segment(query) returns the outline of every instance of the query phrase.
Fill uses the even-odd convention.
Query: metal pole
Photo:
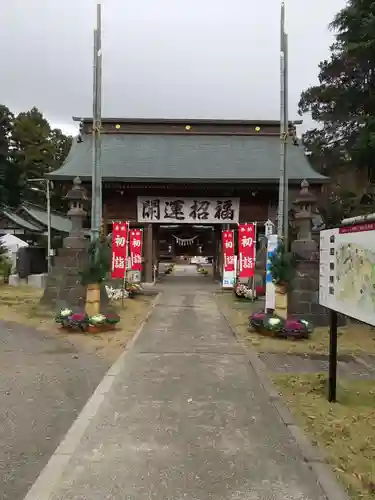
[[[336,402],[337,375],[337,329],[338,319],[337,312],[333,310],[330,310],[330,327],[329,334],[330,332],[329,353],[329,367],[328,390],[328,402]]]
[[[96,100],[97,116],[96,120],[97,124],[97,151],[96,174],[97,187],[96,220],[100,233],[100,226],[102,218],[102,181],[101,158],[101,128],[102,124],[101,122],[102,114],[101,116],[102,100],[102,54],[101,27],[102,23],[101,16],[101,4],[97,4],[97,63],[96,67],[97,73],[97,93]]]
[[[97,137],[96,130],[97,108],[97,31],[95,28],[94,33],[94,43],[93,66],[93,113],[92,136],[92,179],[91,212],[91,240],[94,241],[99,236],[96,232],[97,227],[96,222],[96,187],[97,183],[96,176],[97,150]]]
[[[102,66],[101,43],[101,4],[97,4],[97,27],[94,33],[94,51],[93,74],[93,126],[92,130],[93,144],[92,179],[92,203],[91,226],[91,237],[92,241],[100,238],[100,229],[102,214],[102,193],[101,156],[101,140],[100,136],[101,124],[101,110]]]
[[[47,255],[48,273],[50,273],[52,269],[51,240],[51,205],[50,180],[46,178],[46,190],[47,212],[47,250],[48,254]]]
[[[288,35],[285,33],[283,33],[284,41],[283,45],[284,57],[284,122],[285,138],[283,143],[284,152],[283,156],[284,184],[284,244],[286,249],[288,249],[288,241],[289,219],[289,184],[287,164],[287,156],[289,132],[288,105]]]
[[[280,39],[280,163],[279,186],[278,215],[277,226],[277,230],[279,238],[283,237],[284,230],[283,226],[284,222],[284,204],[285,182],[285,107],[285,67],[284,44],[284,26],[285,8],[284,3],[281,4]]]

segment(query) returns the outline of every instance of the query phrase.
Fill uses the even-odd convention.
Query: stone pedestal
[[[80,284],[80,271],[84,264],[87,257],[87,247],[82,249],[65,248],[60,250],[55,258],[53,268],[48,278],[46,288],[40,302],[40,305],[54,309],[59,309],[65,307],[76,309],[83,309],[85,303],[86,293],[86,288]]]
[[[298,252],[298,242],[293,242],[292,249],[296,262],[296,275],[293,287],[289,294],[288,305],[288,314],[299,319],[305,319],[312,322],[313,326],[327,326],[329,323],[329,318],[328,311],[323,307],[319,305],[319,260],[317,252],[312,253],[307,259],[306,251],[302,254]]]

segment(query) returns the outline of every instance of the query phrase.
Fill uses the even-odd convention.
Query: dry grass
[[[154,296],[139,296],[133,300],[126,300],[123,310],[120,305],[117,310],[121,318],[120,322],[116,330],[98,334],[69,333],[61,329],[54,321],[54,312],[39,309],[38,304],[43,291],[29,287],[14,287],[6,285],[0,287],[0,319],[10,321],[41,330],[46,333],[60,336],[82,349],[94,352],[111,362],[117,359],[137,330],[149,311]]]
[[[263,303],[255,302],[237,302],[232,294],[228,293],[217,293],[216,299],[221,309],[237,334],[243,338],[259,352],[314,353],[327,353],[329,342],[328,328],[316,328],[308,341],[295,341],[265,337],[253,331],[248,331],[249,317],[253,311],[259,311]],[[339,328],[338,350],[341,354],[350,353],[354,355],[367,354],[375,354],[375,330],[365,325],[356,324],[351,325]]]
[[[348,489],[353,499],[374,500],[375,494],[375,381],[361,380],[354,381],[342,380],[338,388],[338,403],[333,404],[328,402],[326,398],[325,375],[273,375],[273,379],[279,388],[286,402],[295,416],[297,421],[305,430],[312,440],[326,450],[328,460],[336,473]]]

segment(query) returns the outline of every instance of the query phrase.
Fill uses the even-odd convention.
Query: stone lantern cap
[[[315,195],[309,191],[309,184],[307,180],[303,180],[301,184],[301,189],[297,198],[296,198],[293,203],[294,205],[298,205],[311,204],[312,205],[316,203],[317,199]]]
[[[68,192],[65,197],[66,200],[73,201],[80,201],[84,202],[88,200],[88,198],[86,190],[81,186],[82,182],[80,178],[76,177],[73,181],[73,186]]]

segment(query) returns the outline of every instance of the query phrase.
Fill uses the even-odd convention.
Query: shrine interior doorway
[[[158,233],[159,253],[159,268],[161,275],[165,274],[165,271],[172,262],[175,266],[172,273],[165,278],[170,281],[181,280],[185,282],[204,279],[209,282],[214,276],[214,264],[217,252],[216,249],[216,236],[215,227],[209,225],[178,224],[174,225],[160,225]]]

